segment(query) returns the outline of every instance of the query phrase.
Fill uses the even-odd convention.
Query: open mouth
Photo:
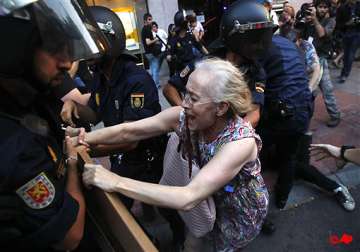
[[[189,121],[193,121],[195,117],[196,116],[194,116],[190,114],[185,112],[187,120]]]

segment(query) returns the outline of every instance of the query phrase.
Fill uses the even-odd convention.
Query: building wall
[[[308,3],[313,1],[310,0],[288,0],[291,5],[295,8],[295,11],[298,11],[300,8],[302,4],[307,2]]]
[[[176,0],[148,0],[148,8],[153,17],[153,20],[157,22],[159,26],[159,28],[164,29],[167,33],[167,28],[169,24],[174,22],[173,19],[174,15],[178,10],[178,1]]]

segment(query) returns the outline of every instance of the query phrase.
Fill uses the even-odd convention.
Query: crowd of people
[[[286,1],[283,6],[283,12],[278,18],[272,7],[272,1],[234,1],[221,17],[219,38],[206,46],[204,42],[205,31],[194,11],[179,10],[166,31],[160,28],[148,12],[143,16],[142,42],[151,73],[136,65],[134,56],[127,52],[125,30],[119,17],[111,10],[102,6],[88,7],[84,2],[64,4],[59,0],[40,0],[29,3],[19,2],[10,5],[0,2],[0,27],[8,34],[2,41],[1,53],[4,57],[0,65],[0,119],[1,123],[0,156],[2,163],[0,170],[0,247],[3,252],[28,247],[44,251],[81,249],[91,242],[86,231],[86,206],[82,186],[95,186],[110,192],[116,192],[129,211],[135,200],[143,202],[144,213],[152,214],[154,205],[169,223],[173,233],[174,246],[181,251],[237,251],[253,241],[261,231],[272,233],[277,225],[268,217],[269,193],[260,172],[265,168],[277,168],[279,175],[274,189],[276,208],[285,209],[295,178],[302,178],[332,193],[346,211],[355,210],[355,202],[346,186],[330,179],[310,164],[310,151],[321,158],[329,156],[358,164],[359,149],[353,146],[312,145],[312,133],[309,129],[317,94],[321,90],[329,116],[328,127],[336,127],[340,122],[341,115],[334,96],[328,61],[333,59],[337,65],[343,50],[343,65],[339,82],[344,83],[350,74],[356,51],[360,44],[360,2],[355,0],[336,1],[319,0],[303,5],[298,12]],[[183,220],[183,212],[191,213],[203,202],[210,199],[215,203],[216,217],[205,235],[200,236],[192,232],[191,223]],[[188,171],[190,183],[165,184],[162,179],[165,175],[164,158],[169,153],[186,162],[186,167],[176,167]],[[92,157],[110,156],[110,171],[101,165],[85,164],[83,173],[79,176],[76,148],[80,145],[87,146]],[[162,110],[159,102],[160,68],[164,58],[168,64],[170,76],[161,89],[172,107]],[[334,33],[342,37],[344,46],[334,48]],[[169,135],[179,144],[172,149],[167,143]],[[91,126],[103,121],[104,128],[92,131]]]

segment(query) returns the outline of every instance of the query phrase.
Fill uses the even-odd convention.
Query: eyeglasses
[[[191,108],[195,105],[200,105],[214,102],[210,100],[203,101],[199,100],[196,100],[193,98],[191,96],[187,91],[184,96],[183,103],[183,104],[187,104],[189,108]]]

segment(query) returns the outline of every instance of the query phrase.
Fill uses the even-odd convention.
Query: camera
[[[294,26],[295,29],[303,30],[305,28],[306,22],[306,17],[311,15],[311,7],[313,7],[313,4],[311,3],[304,3],[301,7],[297,14],[296,14]]]

